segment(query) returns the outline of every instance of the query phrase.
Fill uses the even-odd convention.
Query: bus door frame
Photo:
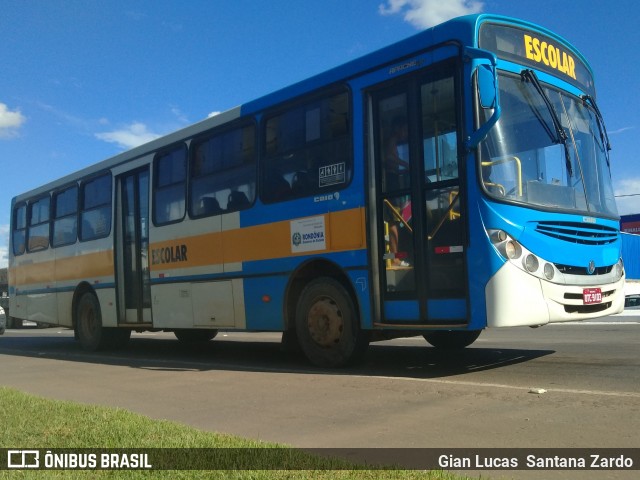
[[[465,70],[460,52],[457,56],[444,57],[436,63],[424,63],[422,67],[402,76],[362,88],[365,105],[367,165],[370,253],[375,318],[374,325],[387,327],[392,326],[404,328],[427,326],[439,326],[464,329],[470,322],[467,251],[469,230],[465,190],[467,180],[465,164],[467,155],[463,140],[465,121],[463,94]],[[387,265],[390,254],[384,250],[389,240],[389,232],[385,232],[385,197],[390,195],[383,192],[381,162],[384,154],[379,135],[380,100],[405,92],[407,99],[407,113],[409,121],[409,144],[408,149],[411,160],[411,185],[404,193],[410,193],[413,213],[414,278],[415,286],[412,291],[400,292],[388,292]],[[438,74],[438,69],[443,66],[453,77],[458,175],[457,180],[441,182],[432,185],[425,182],[425,149],[422,128],[421,86],[429,79],[449,78]],[[430,273],[433,246],[430,242],[429,235],[438,232],[438,225],[427,220],[427,199],[429,192],[454,187],[457,181],[458,195],[455,214],[462,215],[461,224],[460,245],[452,245],[456,250],[453,254],[462,259],[463,293],[451,295],[434,294],[436,279]],[[449,255],[441,247],[435,252],[441,255]]]
[[[151,184],[150,169],[149,164],[117,175],[115,179],[116,228],[114,237],[116,257],[116,285],[118,312],[118,324],[123,325],[148,325],[152,324],[149,245]],[[127,192],[133,194],[132,198],[124,199]],[[133,222],[127,222],[127,215],[132,216]],[[124,202],[130,200],[129,204]],[[132,207],[132,211],[127,210]],[[129,190],[125,191],[128,186]]]

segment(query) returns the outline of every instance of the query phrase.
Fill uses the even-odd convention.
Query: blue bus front
[[[494,120],[498,101],[501,111],[498,119],[476,149],[475,175],[468,177],[470,209],[477,208],[479,215],[470,215],[470,238],[480,240],[471,242],[468,260],[470,276],[483,280],[469,283],[474,325],[481,326],[480,318],[486,318],[486,326],[532,326],[604,316],[622,311],[624,303],[624,270],[620,253],[619,222],[611,179],[608,140],[603,120],[596,103],[591,71],[581,55],[552,33],[525,23],[515,24],[494,17],[478,22],[478,47],[496,54],[497,98],[487,105],[478,93],[476,107],[476,128]]]

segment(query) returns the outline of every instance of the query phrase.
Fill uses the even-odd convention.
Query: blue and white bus
[[[371,340],[421,334],[434,347],[461,348],[470,345],[486,327],[533,326],[605,316],[622,310],[624,277],[617,212],[611,182],[608,138],[597,103],[592,71],[584,57],[563,38],[537,25],[501,16],[477,15],[453,19],[410,38],[52,182],[12,199],[10,263],[11,316],[73,328],[83,348],[90,350],[126,343],[132,331],[171,330],[182,341],[210,341],[219,330],[280,331],[287,342],[297,343],[312,363],[323,366],[342,366],[360,357]]]

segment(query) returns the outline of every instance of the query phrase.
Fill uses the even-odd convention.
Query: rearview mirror
[[[477,81],[481,108],[488,109],[495,108],[497,97],[496,78],[493,70],[490,65],[482,64],[477,67]]]
[[[501,110],[499,98],[498,76],[496,71],[497,59],[493,53],[485,50],[469,47],[464,48],[465,59],[471,67],[470,74],[475,70],[477,86],[479,94],[480,106],[484,109],[494,109],[490,118],[476,130],[467,136],[465,143],[465,147],[470,150],[476,147],[479,143],[485,139],[488,133],[493,127],[501,116]]]

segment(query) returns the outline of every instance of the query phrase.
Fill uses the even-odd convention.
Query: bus
[[[299,347],[311,363],[324,367],[342,366],[361,358],[371,340],[422,335],[433,347],[458,350],[473,343],[485,327],[531,327],[620,313],[624,302],[624,281],[619,222],[611,180],[608,136],[597,102],[592,70],[582,54],[563,38],[537,25],[501,16],[482,14],[453,19],[375,52],[135,148],[14,198],[11,207],[10,258],[10,309],[12,317],[71,328],[82,347],[88,351],[125,344],[133,331],[169,331],[184,343],[212,340],[219,331],[282,332],[284,345]]]

